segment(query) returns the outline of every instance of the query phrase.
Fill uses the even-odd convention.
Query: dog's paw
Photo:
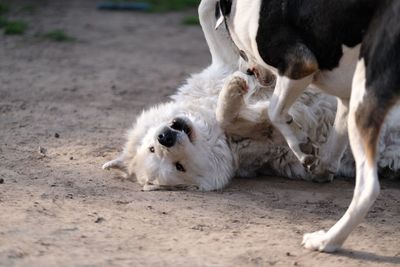
[[[319,154],[319,147],[315,144],[307,137],[307,141],[303,143],[300,143],[299,146],[301,151],[306,154],[315,155],[315,156]]]
[[[321,160],[312,172],[312,177],[313,175],[312,181],[314,182],[321,183],[325,183],[332,182],[337,171],[336,168],[329,164],[324,163],[322,160]]]
[[[307,142],[301,143],[299,145],[301,151],[306,154],[302,159],[302,163],[307,172],[312,175],[312,181],[320,183],[332,182],[334,178],[336,171],[334,167],[329,164],[325,164],[318,156],[319,152],[319,147],[312,143],[310,139],[307,139]]]
[[[312,173],[318,165],[319,163],[319,158],[317,156],[313,155],[304,155],[306,156],[302,157],[301,162],[304,167],[307,171],[307,172]]]
[[[226,86],[226,90],[229,91],[230,94],[235,95],[240,95],[240,96],[244,95],[248,92],[249,88],[247,79],[246,75],[240,72],[236,72],[230,77]]]
[[[317,232],[312,233],[308,233],[304,234],[302,244],[307,249],[330,253],[336,251],[340,246],[341,245],[331,244],[330,239],[325,231],[322,230]]]

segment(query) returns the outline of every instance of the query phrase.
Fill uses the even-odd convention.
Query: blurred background
[[[116,1],[84,0],[71,1],[43,0],[12,0],[6,1],[0,0],[0,35],[2,78],[7,82],[17,69],[20,75],[24,74],[24,79],[35,93],[39,91],[48,95],[49,91],[36,89],[36,84],[31,80],[40,77],[23,71],[34,72],[40,75],[48,74],[40,86],[45,87],[55,87],[44,81],[50,78],[66,87],[80,87],[86,80],[100,93],[105,79],[112,79],[115,84],[113,95],[124,95],[123,100],[130,94],[137,97],[137,92],[152,91],[162,96],[169,95],[188,74],[207,64],[209,59],[198,55],[207,51],[198,23],[197,12],[198,0],[176,0]],[[64,82],[77,79],[84,79],[71,85]],[[150,94],[149,98],[159,101],[161,97]],[[29,68],[27,64],[35,64],[35,68]],[[77,89],[76,95],[84,93]],[[101,86],[95,83],[100,79]],[[88,74],[97,76],[88,78]],[[155,87],[154,80],[159,81]],[[143,100],[137,103],[143,105]]]

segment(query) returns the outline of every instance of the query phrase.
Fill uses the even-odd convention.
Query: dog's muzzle
[[[160,144],[168,148],[174,146],[177,140],[178,131],[172,130],[168,127],[167,127],[158,135],[157,139]]]
[[[177,141],[178,137],[179,134],[182,133],[186,134],[189,140],[192,142],[192,128],[190,124],[183,118],[177,118],[173,119],[170,125],[165,127],[158,135],[157,138],[158,142],[162,145],[169,148],[175,145]]]

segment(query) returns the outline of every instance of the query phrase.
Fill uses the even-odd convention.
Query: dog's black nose
[[[250,76],[251,76],[255,75],[254,70],[255,69],[247,69],[246,74]]]
[[[168,128],[158,135],[158,142],[162,145],[166,147],[172,147],[176,142],[177,136],[177,132]]]

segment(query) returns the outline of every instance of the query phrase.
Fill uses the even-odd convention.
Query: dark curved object
[[[104,2],[97,4],[97,9],[104,10],[113,10],[132,11],[151,11],[152,7],[152,5],[148,3],[143,2],[131,3],[119,3],[107,2]]]

